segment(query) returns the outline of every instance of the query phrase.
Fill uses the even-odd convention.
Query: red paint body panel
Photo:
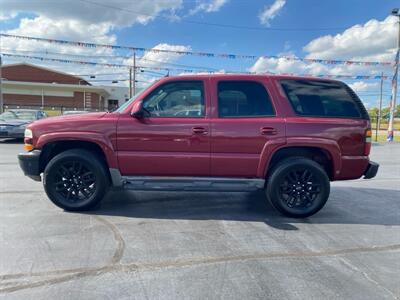
[[[99,113],[51,118],[32,123],[29,127],[34,132],[33,143],[35,148],[39,149],[49,142],[72,140],[81,140],[96,143],[104,151],[109,167],[119,169],[122,175],[187,176],[259,177],[265,178],[271,158],[275,152],[286,147],[315,147],[323,150],[330,158],[333,170],[332,179],[352,179],[361,177],[368,165],[369,159],[364,155],[365,145],[365,132],[370,126],[369,120],[360,119],[303,117],[296,116],[278,82],[282,79],[305,79],[301,77],[286,76],[222,75],[196,75],[165,78],[156,83],[143,93],[121,113]],[[145,97],[154,89],[164,83],[178,80],[200,80],[204,82],[205,94],[205,116],[201,118],[175,118],[155,117],[139,119],[131,116],[131,111],[137,111]],[[217,84],[220,80],[235,80],[256,81],[264,85],[270,96],[276,115],[271,117],[218,118]],[[273,134],[260,132],[262,128],[274,130]],[[195,132],[194,128],[202,128],[206,132]]]
[[[210,176],[210,155],[209,120],[204,118],[148,118],[141,120],[134,118],[129,115],[122,115],[118,122],[118,134],[117,138],[118,148],[118,159],[120,167],[120,171],[122,175],[155,175],[159,176],[163,175],[186,176]],[[196,127],[203,127],[209,132],[205,134],[196,134],[191,131]]]
[[[107,113],[94,113],[56,117],[52,117],[40,120],[30,124],[28,127],[33,131],[33,144],[36,149],[41,149],[45,144],[53,142],[70,140],[91,142],[97,144],[103,151],[107,160],[107,162],[110,168],[118,168],[118,163],[116,153],[116,127],[119,114]]]
[[[279,104],[273,102],[273,93],[268,78],[262,77],[256,77],[251,79],[246,76],[244,80],[250,80],[255,81],[264,86],[270,96],[276,115],[269,117],[230,117],[218,118],[218,101],[217,88],[219,80],[225,80],[224,78],[212,77],[210,81],[210,88],[211,102],[213,109],[211,113],[211,176],[257,177],[260,159],[264,149],[268,142],[285,139],[285,120],[280,114]],[[262,134],[262,128],[269,128],[277,132],[272,135],[266,135]],[[241,80],[239,76],[228,80]]]

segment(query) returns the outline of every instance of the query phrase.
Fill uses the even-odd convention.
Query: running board
[[[265,180],[261,179],[235,178],[207,177],[166,177],[136,176],[134,177],[122,177],[123,183],[123,187],[130,190],[153,191],[157,190],[162,191],[214,191],[237,192],[253,191],[264,188]]]

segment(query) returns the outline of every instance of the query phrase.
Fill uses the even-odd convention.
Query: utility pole
[[[132,67],[130,67],[129,70],[129,98],[132,98]]]
[[[390,115],[388,128],[387,135],[387,141],[391,142],[393,141],[394,131],[394,115],[396,107],[397,89],[398,73],[399,69],[400,37],[400,9],[398,8],[394,8],[396,9],[393,9],[391,14],[398,17],[398,41],[395,62],[395,70],[394,75],[392,81],[392,92],[390,110]]]
[[[378,132],[380,129],[381,124],[382,110],[383,92],[383,77],[384,75],[382,71],[381,75],[380,88],[380,93],[379,106],[377,118],[377,127],[376,132],[375,141],[377,141]]]
[[[132,91],[133,95],[134,97],[136,93],[136,54],[134,51],[133,56],[133,93]]]
[[[3,95],[2,82],[2,60],[1,43],[1,34],[0,37],[0,113],[3,113],[4,105]]]

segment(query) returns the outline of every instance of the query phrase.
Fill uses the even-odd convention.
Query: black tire
[[[274,168],[267,179],[266,194],[268,199],[277,210],[286,216],[297,218],[304,218],[312,215],[318,212],[325,204],[328,199],[330,192],[330,181],[324,169],[316,162],[306,158],[294,157],[279,162]]]
[[[49,162],[44,171],[43,178],[44,189],[47,195],[53,203],[59,207],[69,211],[82,211],[94,208],[106,194],[109,186],[109,180],[105,166],[95,154],[86,150],[72,149],[63,152],[57,155]]]

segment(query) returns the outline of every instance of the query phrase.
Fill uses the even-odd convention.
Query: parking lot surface
[[[332,183],[331,197],[324,209],[314,216],[303,220],[286,218],[278,214],[264,199],[262,193],[110,192],[98,210],[88,213],[67,213],[56,207],[47,199],[41,184],[24,177],[19,168],[16,155],[22,148],[22,144],[11,141],[0,142],[0,298],[11,299],[260,299],[400,299],[400,144],[374,145],[371,158],[382,165],[375,179]]]

